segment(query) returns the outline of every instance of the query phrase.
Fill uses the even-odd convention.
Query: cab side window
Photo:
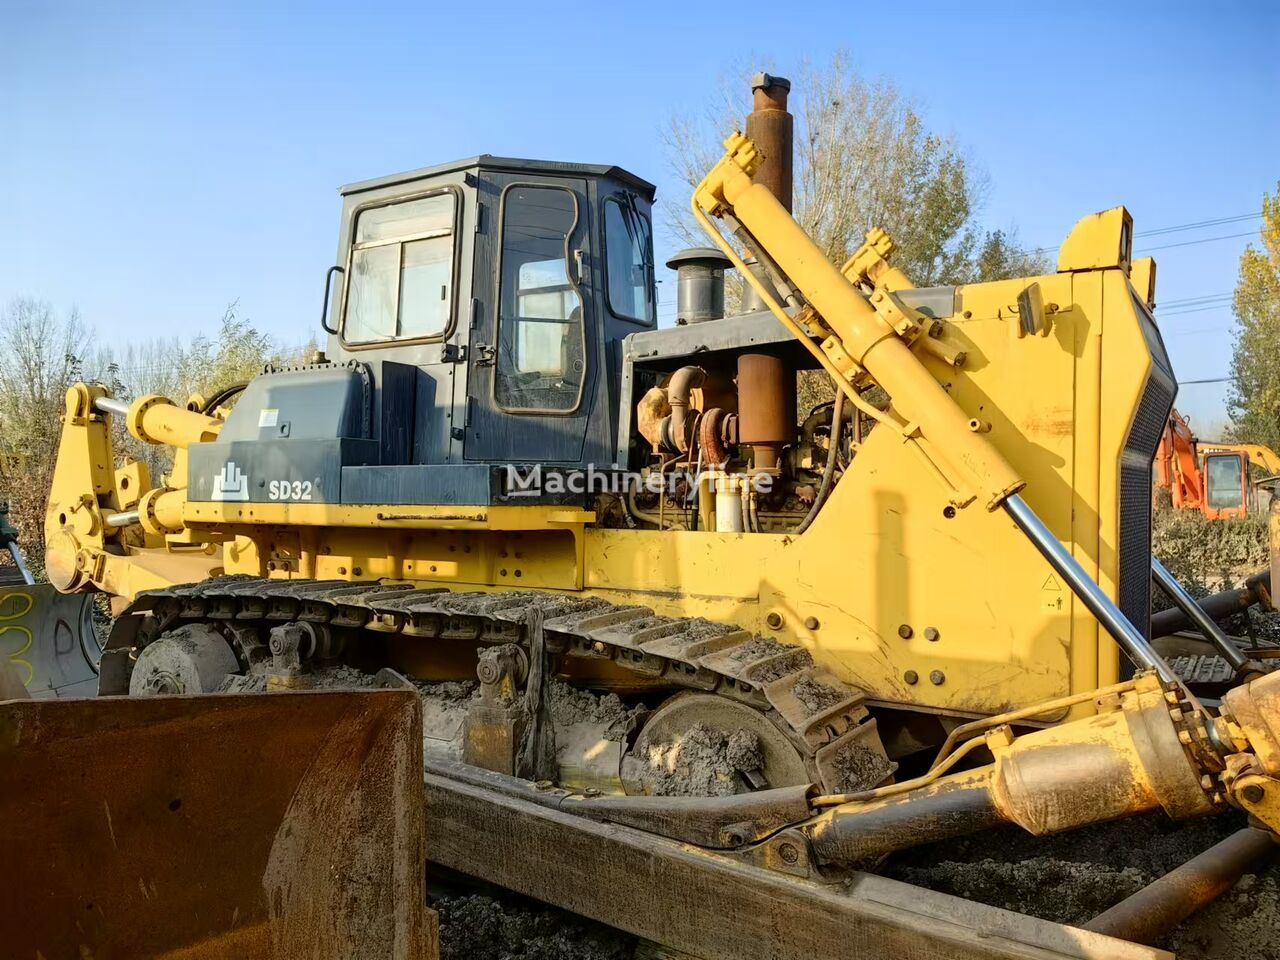
[[[606,288],[610,311],[617,317],[648,325],[656,323],[652,278],[652,233],[649,221],[627,198],[610,197],[604,204]]]

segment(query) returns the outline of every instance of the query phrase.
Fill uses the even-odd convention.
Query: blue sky
[[[760,5],[637,4],[263,4],[75,4],[0,2],[0,303],[20,293],[79,308],[89,324],[116,341],[211,331],[229,300],[285,342],[300,342],[316,330],[323,273],[335,254],[338,184],[483,152],[622,164],[669,191],[681,189],[667,173],[658,134],[671,112],[693,110],[715,93],[722,71],[754,54],[786,75],[805,56],[821,61],[845,47],[867,75],[888,77],[919,101],[932,128],[955,135],[991,179],[983,219],[989,227],[1016,227],[1026,245],[1055,247],[1080,215],[1124,202],[1139,231],[1252,213],[1280,178],[1280,5],[1269,3],[1072,4],[1069,13],[1037,13],[1027,4],[924,3],[870,8],[831,3],[791,4],[759,24],[751,18]],[[1161,302],[1228,293],[1246,237],[1155,250]],[[1228,306],[1163,319],[1177,373],[1185,380],[1223,375],[1230,359]],[[1221,386],[1185,387],[1179,403],[1203,425],[1221,416]],[[1138,248],[1243,233],[1257,220],[1138,240]]]

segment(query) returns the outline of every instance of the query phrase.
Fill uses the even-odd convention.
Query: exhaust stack
[[[752,77],[753,108],[746,118],[746,136],[755,143],[763,156],[763,161],[753,177],[754,182],[765,185],[789,213],[793,208],[793,159],[794,119],[786,107],[791,85],[789,79],[760,71]],[[742,305],[742,313],[765,310],[765,303],[751,286],[747,284]],[[753,257],[748,257],[744,264],[768,287],[772,287],[772,281]]]
[[[667,261],[667,267],[677,271],[677,303],[676,324],[681,325],[723,318],[725,306],[724,274],[733,264],[717,247],[693,247],[680,250]]]

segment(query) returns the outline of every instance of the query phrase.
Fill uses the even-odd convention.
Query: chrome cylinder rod
[[[1248,658],[1242,651],[1157,558],[1152,557],[1152,582],[1166,594],[1191,622],[1217,649],[1237,673],[1242,673],[1248,665]]]
[[[1171,669],[1157,653],[1146,638],[1103,591],[1019,495],[1013,494],[1001,504],[1012,519],[1104,628],[1116,641],[1132,662],[1141,669],[1153,669],[1164,683],[1177,683],[1178,679]]]
[[[7,548],[18,571],[22,579],[28,585],[34,585],[35,580],[16,541],[11,541],[6,544],[0,544],[0,548],[8,547]]]
[[[129,409],[129,403],[109,397],[99,397],[94,400],[94,405],[97,410],[101,412],[121,416],[126,416]]]
[[[129,511],[106,514],[103,518],[106,525],[115,528],[123,528],[140,522],[140,513],[137,509]]]

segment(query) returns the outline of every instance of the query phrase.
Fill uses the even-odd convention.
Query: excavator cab
[[[1203,464],[1205,483],[1205,499],[1203,510],[1206,517],[1211,520],[1244,517],[1248,514],[1249,495],[1248,462],[1244,454],[1232,451],[1205,452]]]

